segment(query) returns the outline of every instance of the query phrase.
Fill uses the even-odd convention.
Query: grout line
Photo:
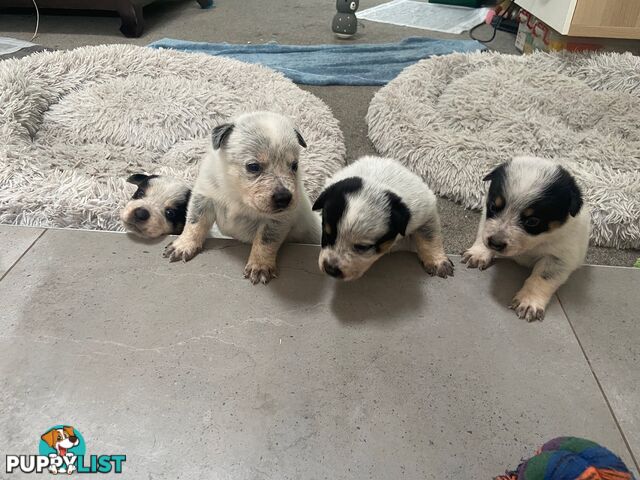
[[[41,237],[49,230],[45,228],[37,237],[24,251],[19,257],[7,270],[1,277],[0,275],[0,282],[4,279],[21,260],[31,249],[40,239]]]
[[[619,269],[632,270],[636,270],[640,271],[637,267],[629,266],[616,265],[596,264],[585,264],[581,266],[583,267],[600,268],[612,268]]]
[[[617,418],[609,400],[599,379],[594,369],[583,345],[566,311],[559,294],[556,291],[556,296],[563,312],[578,343],[578,344],[595,380],[600,391],[613,418],[616,425],[634,464],[637,471],[640,472],[640,466],[636,458],[628,440]]]

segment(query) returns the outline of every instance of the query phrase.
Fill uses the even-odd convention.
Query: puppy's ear
[[[505,166],[505,164],[501,164],[483,178],[484,182],[493,180],[504,174]]]
[[[568,171],[561,167],[559,167],[561,173],[560,177],[560,181],[564,184],[569,193],[570,198],[569,211],[570,215],[574,217],[579,213],[582,207],[583,203],[582,193],[574,178]]]
[[[51,447],[54,447],[55,443],[56,443],[57,431],[53,429],[41,435],[41,439]]]
[[[569,212],[574,217],[579,213],[582,207],[583,203],[582,195],[579,187],[575,184],[575,188],[572,192],[572,194]]]
[[[324,208],[324,205],[328,196],[339,195],[343,198],[348,194],[358,191],[362,188],[363,182],[360,177],[348,177],[337,182],[327,187],[314,202],[312,209],[315,210],[320,210]]]
[[[386,192],[389,201],[391,210],[390,217],[390,225],[393,230],[398,231],[403,237],[406,233],[406,229],[411,218],[411,214],[408,208],[401,198],[394,193],[389,191]]]
[[[150,176],[145,174],[139,173],[138,174],[134,174],[128,177],[126,181],[129,183],[140,186],[138,185],[142,184],[145,181],[149,179]]]
[[[300,132],[296,129],[294,129],[296,135],[298,140],[299,145],[303,147],[303,148],[307,148],[307,145],[305,141]]]
[[[219,149],[224,146],[228,137],[234,129],[234,124],[230,124],[222,124],[215,127],[212,134],[212,140],[213,146],[215,150]]]
[[[314,211],[321,210],[325,207],[324,206],[328,192],[331,187],[329,187],[320,193],[320,194],[314,203],[312,207],[313,212]]]

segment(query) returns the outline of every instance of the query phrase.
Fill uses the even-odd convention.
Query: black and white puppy
[[[533,267],[533,271],[514,298],[510,308],[514,309],[519,317],[530,321],[543,319],[546,306],[556,291],[583,262],[587,251],[590,231],[590,214],[583,201],[581,192],[573,177],[558,164],[548,160],[532,157],[517,157],[510,162],[500,165],[483,179],[490,182],[476,241],[462,256],[462,260],[468,267],[486,269],[492,264],[495,257],[508,257],[525,266]]]
[[[429,274],[445,278],[453,273],[453,265],[444,252],[440,225],[435,196],[422,179],[393,159],[365,156],[346,167],[331,178],[313,206],[313,210],[322,210],[322,248],[319,258],[319,266],[321,270],[331,276],[345,280],[353,280],[362,276],[376,260],[389,251],[404,237],[412,241],[421,263]]]
[[[201,250],[209,230],[215,222],[223,234],[253,245],[244,273],[245,277],[255,284],[259,282],[266,283],[276,275],[276,258],[279,248],[285,240],[317,244],[320,237],[320,218],[311,211],[311,204],[302,185],[302,171],[299,164],[300,150],[307,145],[290,118],[271,112],[252,112],[240,115],[229,123],[217,126],[213,131],[211,150],[203,159],[188,207],[187,222],[182,234],[165,249],[164,256],[173,261],[188,261]]]
[[[126,230],[131,233],[144,238],[155,238],[165,235],[182,233],[186,217],[187,206],[191,193],[191,189],[183,180],[165,175],[149,175],[140,173],[129,176],[127,182],[134,184],[138,187],[131,199],[121,211],[120,217]]]

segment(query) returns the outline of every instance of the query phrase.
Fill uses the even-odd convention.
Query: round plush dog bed
[[[209,144],[212,128],[236,114],[253,110],[268,110],[283,113],[294,119],[308,146],[302,153],[301,162],[305,185],[312,200],[320,192],[326,178],[344,165],[345,148],[338,122],[320,99],[300,89],[280,74],[266,68],[225,58],[130,46],[117,45],[83,48],[65,52],[39,53],[23,59],[0,62],[0,223],[114,230],[122,230],[118,219],[119,209],[136,188],[125,183],[128,174],[139,172],[170,174],[192,181],[197,173],[197,163]]]
[[[482,179],[493,167],[519,154],[551,158],[560,162],[576,176],[592,211],[593,223],[592,242],[597,245],[624,248],[640,248],[640,58],[627,54],[538,54],[519,56],[484,53],[471,53],[430,58],[410,67],[377,93],[370,105],[367,117],[370,138],[381,153],[395,157],[424,178],[437,193],[475,209],[480,208],[485,190]]]

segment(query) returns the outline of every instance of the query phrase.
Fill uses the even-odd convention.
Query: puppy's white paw
[[[474,245],[462,254],[461,262],[467,265],[467,268],[479,268],[480,270],[484,270],[488,268],[493,264],[494,258],[494,254],[490,250],[483,246]]]
[[[425,262],[421,261],[422,266],[429,275],[434,276],[438,276],[442,278],[447,278],[447,276],[454,276],[454,265],[452,261],[447,257],[443,256],[431,262]]]
[[[513,299],[509,307],[509,308],[514,310],[520,319],[524,319],[529,322],[536,321],[541,321],[544,319],[546,303],[539,298],[519,291]]]
[[[252,284],[262,283],[266,284],[272,279],[277,277],[277,268],[275,264],[270,265],[268,264],[263,264],[253,263],[249,262],[246,266],[244,270],[244,277],[250,280]]]
[[[170,262],[180,261],[181,260],[185,262],[190,260],[197,255],[202,248],[202,245],[192,240],[179,237],[171,243],[166,246],[163,255],[164,258],[169,258]]]

